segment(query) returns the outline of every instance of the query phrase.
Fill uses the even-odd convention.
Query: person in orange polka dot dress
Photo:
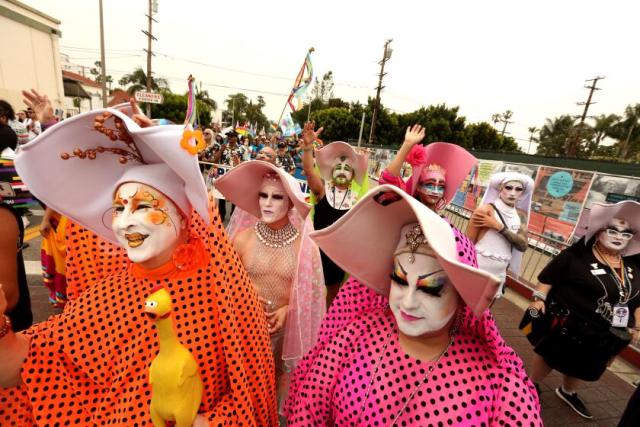
[[[0,425],[35,426],[152,426],[149,407],[151,396],[148,369],[159,349],[153,322],[144,316],[144,304],[155,285],[161,285],[171,293],[177,338],[195,356],[205,390],[194,426],[277,426],[273,361],[266,322],[253,287],[226,236],[200,176],[196,157],[180,145],[183,126],[165,126],[143,129],[118,110],[104,110],[80,115],[59,124],[23,148],[15,163],[40,199],[100,237],[125,248],[128,259],[126,266],[105,265],[110,274],[85,288],[66,305],[64,312],[19,334],[12,333],[4,315],[0,315],[0,387]],[[59,171],[64,183],[39,176],[45,163]],[[0,287],[0,313],[4,313],[5,299]],[[102,258],[105,263],[119,262],[120,256]],[[88,272],[95,266],[83,264],[82,268]]]

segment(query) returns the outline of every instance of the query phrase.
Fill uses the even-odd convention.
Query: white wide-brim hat
[[[593,204],[589,213],[589,221],[587,230],[585,234],[585,244],[598,232],[606,228],[610,221],[614,218],[622,219],[630,223],[630,227],[635,233],[634,237],[630,240],[628,245],[622,252],[624,256],[630,256],[640,253],[640,203],[634,201],[628,200],[613,204],[597,203]]]
[[[114,192],[118,185],[124,182],[138,182],[151,186],[168,197],[189,217],[192,207],[205,221],[209,222],[207,190],[198,166],[197,155],[185,148],[183,140],[184,125],[170,125],[142,128],[126,115],[116,109],[98,109],[65,120],[57,124],[32,141],[22,146],[15,160],[16,169],[33,194],[54,210],[66,216],[111,242],[117,243],[108,215],[112,208]],[[107,112],[122,120],[121,134],[130,136],[130,140],[126,142],[116,138],[115,141],[94,127],[94,118]],[[118,133],[112,116],[104,122],[104,127]]]
[[[388,297],[390,288],[394,254],[398,244],[401,230],[405,225],[418,222],[428,243],[452,284],[463,300],[476,315],[480,316],[489,306],[498,289],[499,279],[488,273],[477,269],[474,246],[468,238],[423,204],[397,187],[389,185],[382,185],[371,190],[351,209],[335,223],[324,229],[311,233],[311,237],[318,245],[337,265],[380,294]]]
[[[315,153],[316,161],[320,174],[325,181],[330,181],[332,178],[333,167],[336,159],[344,156],[349,159],[354,170],[354,177],[357,183],[361,184],[366,175],[367,167],[367,155],[356,152],[354,148],[348,143],[340,141],[336,141],[328,144],[323,147]]]
[[[283,170],[270,163],[259,160],[255,160],[242,163],[228,172],[220,178],[216,180],[214,184],[215,188],[223,194],[227,200],[260,219],[261,213],[259,203],[259,194],[263,178],[268,173],[275,173],[280,179],[287,195],[292,202],[299,215],[303,218],[307,216],[311,208],[310,204],[306,203],[304,195],[297,180]]]

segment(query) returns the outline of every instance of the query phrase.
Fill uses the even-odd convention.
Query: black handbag
[[[536,333],[531,332],[527,337],[534,346],[536,353],[542,355],[550,366],[564,374],[588,381],[596,380],[601,376],[610,360],[614,357],[631,342],[631,334],[624,328],[614,328],[602,322],[595,322],[572,311],[552,300],[547,306],[546,314],[537,319],[533,319],[533,323],[537,325]]]
[[[522,319],[519,325],[519,328],[524,334],[530,343],[535,347],[539,342],[550,329],[554,323],[558,323],[569,314],[569,311],[556,302],[550,301],[545,307],[545,313],[539,312],[535,310],[526,310]]]

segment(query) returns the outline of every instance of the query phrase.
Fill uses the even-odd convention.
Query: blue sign
[[[553,174],[549,177],[547,184],[547,191],[549,195],[555,198],[559,198],[565,196],[572,190],[573,186],[573,178],[571,174],[565,171],[561,171]]]

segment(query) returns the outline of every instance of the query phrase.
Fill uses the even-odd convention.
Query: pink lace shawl
[[[315,343],[322,319],[326,309],[326,292],[319,249],[315,243],[309,238],[309,233],[314,229],[309,216],[303,221],[295,209],[290,209],[289,214],[289,221],[301,232],[301,240],[296,271],[290,292],[282,355],[286,368],[292,372],[298,362]],[[232,243],[237,234],[249,228],[253,228],[258,219],[251,214],[236,207],[227,227],[227,233]]]

